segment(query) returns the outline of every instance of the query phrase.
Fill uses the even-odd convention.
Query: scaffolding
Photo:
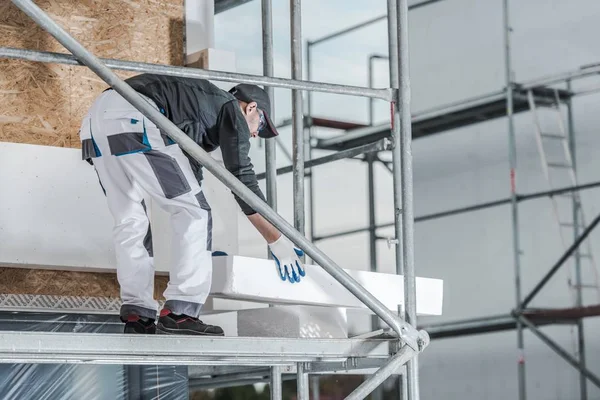
[[[376,370],[347,399],[363,399],[392,374],[403,373],[406,377],[406,399],[419,400],[418,355],[430,344],[427,331],[416,329],[416,294],[414,258],[410,94],[408,54],[408,0],[386,0],[390,59],[390,89],[378,89],[313,82],[302,80],[301,1],[293,0],[290,4],[292,66],[292,80],[273,77],[272,9],[271,0],[262,0],[264,76],[243,74],[98,58],[86,49],[31,0],[11,0],[14,4],[65,47],[73,55],[0,47],[0,57],[50,63],[86,66],[153,122],[185,151],[277,228],[387,324],[389,328],[346,339],[201,338],[155,337],[69,333],[0,331],[0,363],[69,363],[139,365],[180,365],[254,367],[268,367],[258,375],[270,379],[272,399],[281,399],[281,386],[283,369],[294,374],[298,383],[298,399],[309,399],[308,375],[317,372],[371,368]],[[404,313],[393,313],[304,236],[304,169],[312,163],[305,163],[304,130],[302,91],[315,91],[377,98],[391,102],[393,109],[392,128],[386,140],[360,149],[363,153],[389,149],[393,155],[394,196],[395,212],[395,228],[396,272],[404,275]],[[263,85],[272,93],[272,87],[292,89],[293,172],[294,176],[294,227],[276,213],[275,143],[269,140],[266,148],[268,204],[264,203],[231,174],[116,75],[113,69],[240,83]],[[236,379],[226,378],[228,383],[258,376],[246,370],[237,371]],[[318,162],[328,162],[351,154],[343,153]],[[236,2],[221,1],[222,11]]]
[[[273,78],[273,57],[271,0],[262,0],[263,42],[263,76],[222,72],[154,64],[96,58],[65,32],[30,0],[11,0],[66,47],[73,55],[0,47],[0,57],[89,67],[165,132],[193,157],[280,230],[375,313],[374,324],[381,318],[391,329],[375,330],[369,335],[342,340],[319,340],[219,338],[213,339],[186,338],[185,345],[171,338],[135,338],[119,335],[70,334],[66,344],[62,333],[0,332],[0,363],[51,363],[59,361],[71,363],[197,365],[210,368],[210,376],[224,375],[223,383],[211,378],[213,385],[270,381],[272,398],[280,398],[283,373],[298,380],[298,399],[308,399],[308,374],[379,367],[349,398],[363,398],[406,363],[407,399],[419,399],[417,355],[429,344],[429,338],[439,338],[512,329],[517,329],[519,351],[523,353],[523,329],[527,328],[581,372],[581,399],[587,399],[587,379],[599,386],[600,380],[586,368],[582,318],[600,315],[600,306],[583,307],[581,300],[581,282],[576,282],[579,295],[576,307],[556,310],[541,310],[526,308],[530,301],[570,257],[574,256],[579,270],[579,246],[600,221],[599,216],[588,226],[575,228],[574,242],[527,297],[521,296],[518,218],[519,202],[599,187],[600,181],[528,194],[519,194],[514,183],[516,171],[515,114],[530,110],[528,96],[533,96],[537,105],[552,106],[558,100],[569,108],[569,143],[574,149],[571,98],[591,91],[575,92],[570,89],[570,81],[600,73],[600,66],[592,65],[576,71],[518,84],[512,78],[508,0],[503,0],[504,14],[506,89],[410,116],[407,29],[408,10],[436,3],[442,0],[419,1],[409,7],[406,0],[387,0],[387,14],[307,43],[308,80],[302,80],[300,0],[293,0],[290,7],[292,63],[292,79]],[[266,141],[266,172],[258,177],[266,179],[268,206],[261,202],[208,155],[113,74],[112,69],[264,85],[272,96],[272,87],[292,89],[293,164],[276,170],[274,141]],[[511,204],[516,294],[516,307],[509,314],[427,326],[416,331],[415,282],[413,223],[507,204]],[[315,242],[365,231],[369,232],[371,268],[376,270],[377,229],[394,226],[396,236],[389,241],[396,250],[396,272],[405,276],[406,321],[392,313],[348,276],[304,236],[304,201],[305,169],[309,186],[310,218],[314,215],[313,180],[315,166],[362,154],[369,167],[369,226],[325,235],[317,235],[311,222],[309,237]],[[508,118],[511,191],[509,198],[418,217],[413,216],[411,140],[504,116]],[[390,89],[379,89],[311,82],[310,47],[387,18],[389,54],[369,56],[369,68],[376,59],[389,59]],[[310,92],[304,114],[301,91],[316,91],[382,99],[393,104],[392,123],[374,125],[372,110],[368,126],[313,117]],[[395,218],[393,222],[376,226],[374,205],[373,164],[381,162],[393,175]],[[294,227],[290,225],[276,213],[276,176],[290,171],[294,174]],[[574,358],[537,328],[549,324],[577,324],[580,360]],[[343,136],[313,141],[311,128],[320,126],[344,130]],[[525,365],[519,364],[519,400],[525,400]],[[313,160],[312,149],[335,151],[329,155]],[[380,159],[379,152],[392,151],[392,162]],[[228,376],[232,370],[215,370],[221,366],[234,366],[235,377]],[[550,86],[565,82],[568,89],[554,90]],[[196,387],[209,387],[211,382],[195,382]],[[163,350],[166,341],[173,345],[168,352]],[[236,2],[223,1],[224,8]],[[581,207],[574,198],[573,208]]]
[[[580,372],[580,392],[582,400],[587,400],[587,379],[600,388],[600,378],[587,369],[585,361],[585,344],[582,318],[600,316],[600,305],[583,306],[582,289],[587,288],[581,281],[581,259],[587,256],[579,248],[600,221],[600,215],[588,224],[582,224],[578,216],[582,207],[579,192],[600,186],[600,181],[578,184],[576,177],[575,137],[572,109],[572,97],[599,92],[599,87],[576,91],[572,90],[572,81],[600,74],[600,64],[586,65],[577,70],[542,78],[519,84],[513,79],[510,39],[509,0],[502,0],[506,88],[500,91],[448,104],[412,115],[412,137],[415,139],[503,117],[508,119],[510,196],[503,199],[415,217],[415,223],[503,205],[511,204],[512,232],[512,243],[515,273],[516,307],[507,314],[424,326],[432,339],[452,337],[513,329],[517,329],[517,347],[522,360],[524,355],[523,331],[525,327]],[[535,113],[535,107],[531,104],[559,109],[562,104],[567,108],[566,132],[561,135],[544,134],[565,142],[565,152],[571,152],[570,167],[573,171],[573,185],[535,193],[521,194],[516,191],[516,145],[514,121],[515,114],[531,111]],[[545,197],[552,198],[568,194],[572,199],[573,223],[573,242],[527,296],[521,295],[521,272],[518,206],[520,202]],[[377,229],[395,226],[396,221],[377,225],[375,215],[374,163],[379,162],[392,172],[390,162],[379,157],[378,142],[390,137],[394,124],[374,124],[373,98],[369,102],[368,124],[345,128],[349,122],[320,119],[310,113],[312,99],[309,93],[308,104],[307,127],[325,127],[344,130],[343,134],[325,139],[317,139],[312,142],[312,148],[337,152],[322,158],[345,154],[348,159],[364,153],[360,160],[366,162],[368,169],[369,226],[319,235],[313,227],[310,235],[315,242],[369,231],[370,270],[377,271],[376,243],[380,240],[391,240],[377,235]],[[575,264],[575,283],[569,283],[576,293],[575,307],[562,309],[532,309],[527,307],[533,298],[566,262],[573,257]],[[567,324],[577,326],[579,360],[572,356],[537,327],[551,324]],[[384,20],[384,15],[307,42],[308,79],[311,78],[311,49],[315,46]],[[373,63],[377,60],[389,60],[390,64],[394,61],[395,54],[371,54],[368,58],[368,73],[369,87],[373,88]],[[521,361],[518,366],[519,400],[526,400],[525,364]],[[436,3],[442,0],[412,2],[409,10]],[[566,84],[565,90],[552,87],[558,84]],[[310,195],[311,213],[314,202],[312,189]],[[312,167],[319,164],[319,159],[309,161]],[[379,323],[376,317],[372,321],[372,329]],[[311,170],[309,180],[313,179],[315,170]]]

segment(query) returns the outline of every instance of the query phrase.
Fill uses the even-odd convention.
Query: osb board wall
[[[85,67],[37,63],[27,61],[0,59],[0,141],[5,141],[66,147],[79,147],[78,132],[81,120],[94,98],[108,86]],[[143,62],[183,65],[184,41],[183,26],[184,0],[37,0],[36,4],[45,11],[67,31],[97,56]],[[45,32],[8,0],[0,0],[0,46],[68,53],[55,39]],[[136,74],[128,72],[117,72],[122,78]]]
[[[0,267],[0,294],[23,294],[65,296],[100,297],[119,298],[119,289],[116,274],[106,273],[81,272],[69,271],[58,271],[43,269],[29,269],[5,267]],[[155,276],[154,298],[163,299],[162,294],[167,286],[168,276]]]
[[[81,120],[94,98],[108,86],[85,67],[37,63],[27,61],[0,59],[0,141],[48,145],[64,147],[80,147],[78,132]],[[99,57],[183,66],[184,40],[183,26],[184,0],[36,0],[36,4],[46,12],[81,43]],[[92,273],[8,268],[0,266],[0,293],[106,297],[115,298],[119,296],[119,288],[114,274]],[[8,0],[0,0],[0,46],[65,53],[69,53],[57,41],[39,27]],[[166,286],[167,277],[157,276],[155,282],[155,297],[159,299]],[[122,79],[136,73],[116,71]]]

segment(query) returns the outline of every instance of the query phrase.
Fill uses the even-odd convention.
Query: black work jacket
[[[243,183],[264,201],[264,196],[258,185],[253,165],[249,156],[250,144],[250,132],[237,101],[233,95],[219,88],[207,80],[147,74],[141,74],[125,80],[135,90],[153,100],[164,115],[206,151],[210,152],[220,147],[223,157],[225,167]],[[200,183],[202,180],[202,168],[198,162],[187,154],[194,173]],[[246,216],[256,212],[236,195],[234,195]]]

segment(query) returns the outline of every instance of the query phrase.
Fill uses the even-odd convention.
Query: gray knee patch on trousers
[[[171,199],[189,192],[191,188],[183,172],[175,159],[168,155],[157,151],[152,150],[143,153],[147,159],[156,176],[166,198]]]

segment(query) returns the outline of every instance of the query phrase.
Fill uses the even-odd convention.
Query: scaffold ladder
[[[555,114],[558,127],[556,131],[550,132],[543,130],[536,105],[533,90],[529,89],[527,95],[534,122],[536,141],[544,175],[551,190],[565,184],[565,180],[572,186],[578,186],[576,169],[574,165],[568,137],[560,106],[560,100],[558,90],[554,88],[554,101],[549,109]],[[580,193],[576,191],[550,197],[562,244],[565,250],[572,242],[575,229],[584,230],[587,225],[581,199]],[[591,271],[593,281],[577,283],[574,278],[575,270],[575,263],[570,262],[568,285],[575,304],[578,289],[588,289],[595,290],[598,301],[600,302],[600,286],[598,276],[598,271],[591,245],[591,241],[588,237],[581,246],[579,251],[572,257],[579,257],[580,261],[581,271]],[[576,212],[569,206],[569,213],[560,212],[568,208],[558,199],[567,200],[571,206],[576,208]],[[555,150],[559,145],[559,151],[550,151],[551,145]]]

